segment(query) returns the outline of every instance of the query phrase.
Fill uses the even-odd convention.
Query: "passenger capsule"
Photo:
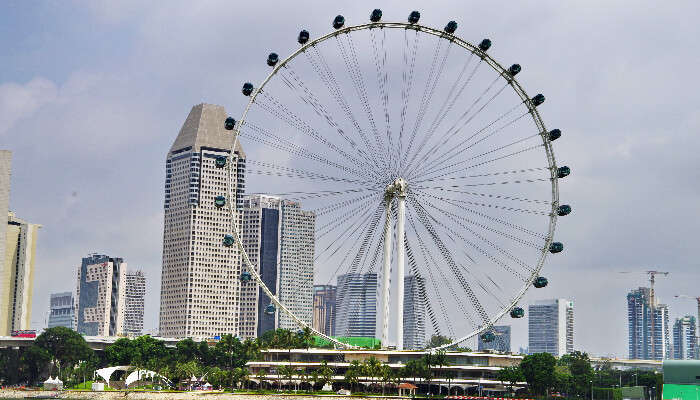
[[[345,20],[343,16],[342,15],[338,15],[334,18],[333,23],[333,28],[338,29],[342,28],[345,22]]]
[[[226,166],[227,158],[224,156],[217,156],[215,160],[215,166],[218,168],[222,168]]]
[[[549,251],[554,254],[554,253],[558,253],[564,250],[564,245],[560,242],[554,242],[550,244]]]
[[[304,44],[309,40],[310,36],[309,32],[306,30],[301,30],[298,36],[298,42],[303,45]]]
[[[478,47],[484,52],[485,52],[491,47],[492,43],[490,39],[483,39],[481,43],[480,43]]]
[[[489,331],[490,332],[486,332],[481,335],[481,340],[486,343],[487,343],[491,342],[495,340],[495,335],[494,333]]]
[[[554,129],[550,131],[549,130],[548,137],[550,141],[553,141],[561,137],[561,130],[559,129]]]
[[[246,96],[250,96],[253,91],[253,84],[249,82],[245,82],[242,88],[242,93]]]
[[[223,239],[223,245],[226,247],[232,247],[235,242],[235,240],[233,236],[228,234],[226,234]]]
[[[264,312],[266,313],[264,314],[270,315],[274,314],[276,312],[276,308],[274,304],[271,304],[267,305]]]
[[[412,11],[409,15],[408,17],[408,21],[410,24],[414,24],[418,22],[420,18],[420,12],[416,11]]]
[[[240,280],[243,282],[248,282],[252,280],[252,276],[249,272],[245,271],[241,273]]]
[[[230,117],[227,117],[224,124],[226,130],[233,130],[236,122],[234,118]]]
[[[371,22],[379,22],[381,19],[382,15],[382,11],[379,9],[374,9],[371,14],[370,17]]]
[[[216,196],[214,200],[214,203],[217,208],[220,208],[226,205],[226,198],[223,196]]]
[[[521,66],[518,64],[513,64],[510,68],[509,66],[508,73],[512,76],[514,76],[518,74],[521,70]]]
[[[543,288],[547,286],[548,285],[548,281],[547,278],[543,277],[539,276],[541,277],[537,277],[534,281],[533,284],[535,288]]]
[[[565,216],[571,213],[572,209],[570,205],[562,205],[558,207],[557,211],[557,215],[560,216]]]
[[[454,21],[449,21],[445,27],[444,29],[446,33],[452,34],[455,32],[458,26],[458,24]]]
[[[513,318],[523,318],[525,313],[523,308],[519,307],[514,307],[510,312],[510,316]]]
[[[531,100],[534,106],[536,107],[544,103],[545,99],[544,95],[540,94],[536,94]]]
[[[276,53],[273,52],[268,55],[267,62],[268,66],[275,66],[278,61],[279,61],[279,57],[277,53]]]
[[[571,172],[569,167],[567,166],[562,166],[557,169],[557,177],[559,178],[563,178],[569,175],[570,173]]]

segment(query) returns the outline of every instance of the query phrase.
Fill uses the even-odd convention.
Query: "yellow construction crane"
[[[668,276],[669,272],[653,270],[649,270],[645,271],[630,271],[618,272],[623,274],[636,273],[644,273],[649,275],[650,287],[650,294],[651,324],[651,353],[652,359],[655,355],[655,342],[654,338],[655,326],[655,293],[654,289],[655,281],[655,276],[658,275]],[[700,304],[699,306],[699,312],[700,310]]]

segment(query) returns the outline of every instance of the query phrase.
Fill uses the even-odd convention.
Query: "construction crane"
[[[651,357],[653,358],[655,355],[655,341],[654,337],[655,327],[655,293],[654,288],[656,275],[668,276],[669,272],[653,270],[649,270],[645,271],[630,271],[618,272],[623,274],[634,273],[644,273],[649,275],[650,286],[650,290],[651,328]]]
[[[680,298],[695,299],[697,302],[698,310],[698,314],[697,321],[695,321],[699,324],[698,326],[700,327],[700,297],[694,297],[686,295],[676,295],[673,297]]]

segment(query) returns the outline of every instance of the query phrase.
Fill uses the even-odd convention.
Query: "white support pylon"
[[[398,191],[398,207],[397,230],[397,281],[396,285],[397,295],[396,313],[397,323],[397,339],[396,350],[403,350],[403,320],[404,286],[404,255],[405,247],[404,243],[405,225],[405,190]]]
[[[386,218],[384,230],[385,234],[384,241],[384,260],[382,280],[382,305],[383,309],[382,316],[382,331],[381,338],[382,346],[386,347],[388,345],[389,335],[389,320],[390,280],[391,249],[392,243],[391,212],[391,203],[394,196],[385,196]]]

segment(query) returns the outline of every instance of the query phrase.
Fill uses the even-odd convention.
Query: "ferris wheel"
[[[442,30],[420,25],[420,12],[412,11],[405,22],[383,22],[381,9],[370,13],[369,22],[350,26],[340,14],[332,20],[333,31],[315,38],[305,29],[296,36],[299,47],[284,59],[271,52],[265,62],[272,70],[260,84],[244,83],[242,93],[250,99],[240,119],[222,121],[236,138],[231,154],[239,143],[247,150],[248,189],[298,201],[316,214],[314,259],[316,282],[332,282],[343,274],[377,273],[376,302],[381,342],[403,348],[404,285],[406,273],[414,278],[411,295],[424,309],[426,337],[436,334],[451,337],[451,347],[478,335],[486,342],[498,339],[493,327],[501,317],[522,318],[525,313],[519,302],[529,287],[544,288],[549,282],[540,274],[547,255],[563,251],[563,243],[553,240],[557,217],[569,214],[572,208],[559,202],[558,181],[571,173],[569,167],[556,165],[552,143],[562,135],[559,129],[547,130],[538,109],[545,101],[543,94],[528,95],[515,78],[522,71],[519,63],[504,67],[489,54],[493,43],[487,38],[474,45],[455,35],[459,24],[450,20]],[[271,300],[265,311],[285,313],[302,327],[308,326],[263,281],[242,244],[234,202],[220,198],[220,207],[227,203],[231,216],[231,233],[224,238],[225,246],[238,246],[242,256],[245,281],[254,280]],[[221,160],[220,166],[235,174],[233,163]],[[315,334],[341,345],[345,344],[314,330]],[[235,196],[230,179],[228,197]]]

